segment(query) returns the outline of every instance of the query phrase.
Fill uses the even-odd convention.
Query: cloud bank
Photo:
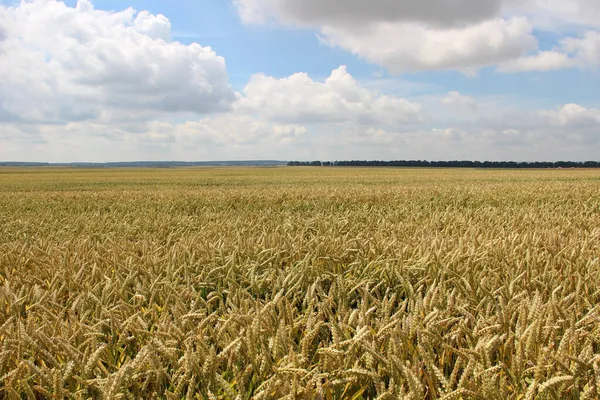
[[[54,0],[25,1],[13,6],[0,5],[0,160],[83,161],[261,159],[452,159],[575,160],[596,159],[600,138],[600,109],[568,103],[536,110],[519,110],[516,97],[499,101],[453,90],[416,96],[392,94],[384,85],[357,79],[343,64],[320,78],[299,72],[281,78],[257,72],[237,93],[230,86],[225,59],[208,46],[175,41],[168,17],[135,10],[103,11],[82,0],[74,8]],[[600,10],[599,2],[573,2],[516,0],[506,1],[455,0],[461,5],[448,8],[449,1],[404,2],[379,0],[367,3],[360,1],[300,2],[283,0],[237,0],[237,8],[247,23],[281,24],[316,30],[324,43],[345,49],[395,72],[448,69],[472,73],[485,66],[493,66],[502,72],[542,71],[566,68],[597,68],[600,62],[599,20],[589,17]],[[533,30],[543,26],[580,28],[579,33],[561,38],[555,48],[540,51]]]

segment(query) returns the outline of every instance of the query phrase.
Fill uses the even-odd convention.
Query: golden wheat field
[[[504,170],[303,168],[106,169],[0,169],[0,398],[62,398],[275,399],[597,399],[600,395],[600,170]]]

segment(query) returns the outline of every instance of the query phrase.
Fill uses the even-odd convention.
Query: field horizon
[[[248,159],[246,160],[195,161],[154,161],[148,160],[140,161],[74,162],[39,162],[17,161],[0,161],[0,168],[30,168],[53,167],[88,168],[169,168],[202,167],[262,167],[291,166],[295,167],[304,166],[349,167],[382,167],[405,168],[450,168],[503,169],[560,169],[564,168],[577,169],[600,169],[600,161],[516,161],[512,160],[496,161],[463,160],[364,160],[304,161]]]

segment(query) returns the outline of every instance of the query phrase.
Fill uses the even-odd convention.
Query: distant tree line
[[[414,160],[380,161],[367,161],[354,160],[350,161],[310,161],[306,162],[302,161],[291,161],[286,164],[289,166],[313,166],[362,167],[418,167],[459,168],[510,168],[514,169],[525,168],[600,168],[600,161],[592,161],[578,162],[568,161],[546,162],[526,162],[504,161],[436,161]]]

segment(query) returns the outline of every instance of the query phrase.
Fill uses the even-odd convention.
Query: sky
[[[92,162],[153,160],[157,161],[276,160],[448,160],[579,161],[600,160],[600,0],[419,0],[143,0],[67,0],[0,0],[0,161]]]

